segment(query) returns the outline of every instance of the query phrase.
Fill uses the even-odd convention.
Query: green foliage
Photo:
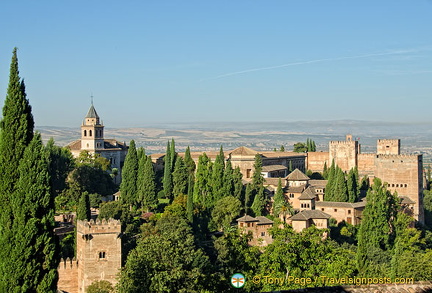
[[[110,195],[114,193],[116,187],[112,179],[107,172],[102,170],[101,168],[94,165],[85,163],[81,163],[71,172],[68,178],[68,185],[70,190],[65,190],[63,194],[69,195],[72,200],[77,200],[77,191],[79,196],[82,192],[97,193],[103,195]],[[123,198],[123,191],[122,196]]]
[[[214,207],[211,213],[211,225],[216,229],[220,231],[224,231],[230,228],[231,224],[236,217],[240,214],[241,208],[241,202],[236,198],[232,196],[228,196],[220,199],[216,202]]]
[[[103,280],[99,280],[101,281],[94,281],[91,285],[87,287],[87,293],[113,293],[114,291],[114,289],[112,285],[109,281]]]
[[[72,259],[74,257],[75,253],[75,232],[71,232],[64,236],[62,240],[60,242],[60,257],[64,259],[68,258]]]
[[[307,138],[306,145],[307,151],[310,152],[316,152],[316,146],[315,142],[311,139]]]
[[[191,228],[183,218],[174,217],[164,217],[159,220],[154,228],[150,227],[148,231],[144,231],[144,237],[138,242],[138,246],[129,253],[126,264],[121,273],[118,288],[119,293],[125,292],[129,293],[142,292],[143,288],[148,292],[203,292],[208,285],[207,278],[211,278],[209,271],[210,263],[208,258],[203,251],[199,249],[195,246],[194,239]]]
[[[264,187],[261,187],[256,193],[254,197],[254,199],[251,208],[255,216],[260,216],[264,215],[267,202],[267,197],[265,193]]]
[[[423,200],[424,210],[425,223],[431,230],[432,228],[432,192],[428,191],[430,190],[425,190],[424,192],[424,196]]]
[[[58,247],[54,238],[54,199],[51,192],[47,155],[41,141],[40,134],[36,133],[26,149],[18,167],[19,175],[19,180],[16,185],[16,189],[10,202],[14,217],[10,227],[7,244],[2,241],[2,252],[8,256],[1,260],[0,267],[2,274],[0,280],[0,292],[55,292],[57,280],[58,252]]]
[[[193,184],[194,186],[193,179],[193,175],[189,173],[188,184],[187,205],[186,210],[187,214],[187,218],[189,222],[189,223],[193,223],[194,212],[193,193]]]
[[[304,143],[298,142],[294,144],[294,152],[302,153],[307,152],[307,147]]]
[[[131,140],[129,146],[128,152],[126,156],[122,172],[122,181],[120,186],[121,194],[121,200],[125,203],[132,205],[136,202],[137,189],[138,171],[139,164],[138,159],[137,152],[134,140]]]
[[[164,159],[164,168],[163,185],[163,189],[166,197],[170,199],[172,199],[173,182],[172,181],[172,168],[173,166],[171,165],[174,159],[172,158],[175,154],[172,154],[172,149],[170,144],[169,141],[167,142],[166,153]]]
[[[328,181],[326,186],[324,199],[325,201],[342,202],[347,202],[349,198],[348,192],[347,183],[344,172],[342,170],[339,166],[335,165],[334,160],[333,160],[332,164],[328,172]]]
[[[245,214],[248,214],[251,210],[250,211],[251,205],[251,200],[253,199],[253,195],[252,193],[253,191],[252,186],[250,183],[246,185],[245,193],[244,206]]]
[[[100,194],[96,193],[91,193],[93,194],[89,194],[90,206],[92,208],[99,208],[101,201],[102,203],[102,198]]]
[[[153,164],[150,157],[147,157],[144,153],[139,161],[139,168],[137,184],[137,197],[138,207],[142,207],[146,211],[154,210],[157,206],[158,201],[157,200],[156,188],[155,177],[155,173],[153,168]]]
[[[281,145],[280,150],[280,152],[285,152],[285,148],[284,145]]]
[[[389,192],[385,186],[383,186],[380,179],[375,178],[372,190],[368,191],[366,199],[367,203],[363,215],[358,237],[357,263],[359,271],[362,276],[371,276],[379,272],[383,273],[383,267],[388,267],[388,252],[392,248],[395,235],[394,221],[397,209],[397,202],[396,197]],[[386,261],[381,261],[383,259]]]
[[[173,175],[172,173],[173,179],[173,193],[174,197],[175,197],[181,194],[186,194],[188,183],[189,174],[190,174],[184,161],[183,158],[179,157],[176,160]]]
[[[205,206],[208,206],[208,204],[211,200],[211,186],[209,180],[210,175],[209,169],[210,161],[205,152],[199,158],[199,160],[197,169],[195,182],[194,189],[194,203],[199,203]]]
[[[188,219],[187,208],[187,196],[185,195],[178,195],[173,201],[170,205],[166,206],[164,212],[162,216],[165,217],[180,217],[184,219]]]
[[[220,150],[220,151],[216,158],[212,167],[210,182],[212,189],[212,205],[213,205],[220,199],[224,196],[224,190],[225,192],[224,186],[225,158],[222,146],[221,145]]]
[[[77,210],[77,220],[84,220],[89,221],[91,217],[90,204],[89,193],[87,192],[83,192],[81,195],[78,205]]]
[[[325,160],[323,169],[323,173],[322,175],[325,180],[329,179],[328,178],[329,172],[328,166],[327,168],[327,163]]]
[[[359,180],[358,171],[357,167],[350,169],[347,180],[348,198],[348,202],[353,202],[357,201],[360,192],[359,187]]]
[[[242,196],[244,187],[243,184],[242,180],[243,176],[241,172],[239,167],[238,166],[234,169],[233,174],[233,179],[234,191],[233,196],[241,200],[242,202]]]
[[[48,142],[46,146],[47,151],[49,156],[49,169],[51,181],[52,191],[56,197],[58,195],[67,187],[66,183],[66,179],[69,173],[74,169],[75,165],[75,161],[69,149],[56,146],[52,137]]]
[[[196,166],[194,161],[191,156],[190,151],[190,147],[188,146],[185,153],[184,161],[187,168],[190,174],[193,174],[195,172]]]
[[[282,206],[285,204],[286,200],[283,191],[282,187],[281,178],[279,178],[278,182],[278,186],[276,192],[274,196],[273,207],[273,214],[275,217],[279,217],[280,212],[281,214]]]
[[[128,206],[123,204],[119,201],[112,201],[104,203],[100,206],[98,218],[101,219],[105,219],[107,220],[112,218],[113,219],[120,220],[122,224],[122,225],[126,225],[128,223],[132,222],[132,215],[130,210]]]

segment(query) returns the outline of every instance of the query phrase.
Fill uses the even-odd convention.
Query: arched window
[[[91,138],[92,134],[92,130],[89,130],[89,135]]]
[[[86,138],[87,135],[87,131],[85,129],[84,131],[84,135]]]

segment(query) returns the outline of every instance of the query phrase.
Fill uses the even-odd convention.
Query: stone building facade
[[[77,221],[76,252],[77,258],[73,260],[68,259],[60,261],[58,270],[59,276],[58,289],[64,292],[71,293],[83,293],[87,291],[87,287],[96,281],[104,280],[108,281],[115,287],[121,266],[122,249],[121,248],[121,223],[117,220],[110,219],[109,221],[104,220]]]
[[[104,126],[100,118],[92,104],[81,125],[81,139],[74,141],[67,145],[74,157],[78,157],[82,150],[94,154],[98,154],[110,161],[111,169],[115,168],[118,170],[118,174],[114,179],[115,184],[120,184],[121,180],[121,173],[127,152],[128,148],[125,142],[120,142],[114,139],[104,139]]]

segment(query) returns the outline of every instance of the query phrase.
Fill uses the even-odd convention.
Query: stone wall
[[[369,154],[358,154],[358,167],[359,177],[361,178],[366,175],[370,176],[374,175],[375,165],[375,160],[376,154],[371,154],[367,153]]]
[[[324,169],[324,164],[326,163],[328,168],[330,167],[331,163],[331,161],[329,161],[329,152],[308,152],[307,155],[306,168],[307,170],[311,170],[313,172],[318,172],[322,173]]]
[[[379,139],[377,142],[377,154],[385,154],[400,155],[400,139]]]
[[[333,160],[343,171],[348,172],[352,168],[357,167],[357,156],[359,152],[359,146],[358,141],[347,140],[345,141],[330,141],[329,146],[329,159],[330,165]]]
[[[59,278],[58,283],[58,289],[66,293],[78,293],[78,263],[75,259],[71,259],[67,258],[68,259],[61,259],[58,269]]]

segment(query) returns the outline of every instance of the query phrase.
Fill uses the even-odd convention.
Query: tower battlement
[[[101,220],[97,219],[96,221],[92,219],[89,221],[80,221],[82,220],[77,221],[77,232],[81,234],[88,234],[111,233],[120,233],[121,231],[121,224],[119,220],[110,219],[108,220],[104,220],[106,219]]]
[[[330,145],[353,145],[358,141],[330,141]]]
[[[376,157],[378,159],[386,159],[391,160],[389,159],[396,160],[404,160],[408,161],[417,162],[418,160],[422,155],[414,154],[377,154]]]

